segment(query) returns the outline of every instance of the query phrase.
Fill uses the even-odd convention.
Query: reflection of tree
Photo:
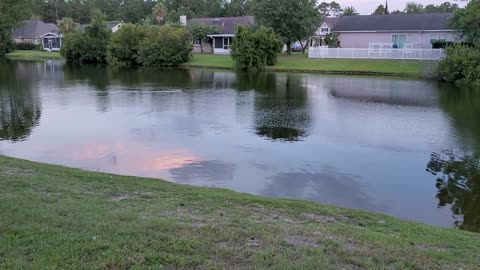
[[[24,77],[20,78],[18,72],[20,64],[3,62],[0,61],[0,140],[5,140],[18,141],[24,139],[30,135],[34,127],[38,125],[41,114],[41,107],[39,98],[33,95],[32,90],[32,79],[24,78],[29,74],[19,74]]]
[[[269,73],[262,73],[258,74],[238,74],[237,88],[241,90],[248,90],[255,89],[255,127],[257,135],[275,140],[290,141],[298,141],[308,136],[311,125],[311,115],[310,108],[307,103],[307,91],[300,75]]]
[[[455,225],[462,229],[471,231],[480,232],[480,156],[476,155],[457,155],[453,152],[447,151],[440,154],[434,152],[431,156],[431,159],[427,166],[427,171],[438,176],[436,186],[438,190],[437,198],[439,199],[439,207],[443,207],[450,204],[452,212],[456,220]]]
[[[449,116],[453,125],[458,133],[457,137],[461,140],[460,144],[469,149],[474,148],[477,153],[480,153],[480,127],[479,123],[480,115],[480,89],[459,89],[452,86],[445,86],[441,89],[439,100],[442,108]]]

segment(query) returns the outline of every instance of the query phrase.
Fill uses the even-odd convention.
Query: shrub
[[[4,32],[0,30],[0,57],[1,57],[8,53],[12,52],[15,48],[15,44],[12,38],[11,37],[11,33],[8,31]]]
[[[41,45],[36,44],[28,42],[22,42],[20,43],[16,43],[15,45],[15,49],[18,50],[39,50],[41,49]]]
[[[136,65],[140,64],[138,60],[138,54],[140,42],[146,37],[146,31],[145,27],[141,25],[129,24],[124,24],[117,32],[113,34],[107,47],[107,62],[112,65],[117,66],[124,67]]]
[[[460,84],[467,84],[480,86],[480,48],[461,46],[454,46],[446,49],[446,55],[442,61],[441,60],[438,66],[438,75],[441,80],[448,82]]]
[[[67,61],[74,62],[84,62],[97,63],[106,62],[106,54],[108,42],[110,38],[110,31],[107,27],[104,15],[100,11],[96,10],[92,14],[92,19],[91,24],[86,27],[85,33],[75,30],[67,34],[63,40],[63,44],[61,49],[61,53]]]
[[[231,47],[231,56],[235,62],[236,68],[240,70],[264,70],[267,65],[273,65],[276,63],[277,55],[280,51],[283,43],[281,41],[273,31],[272,29],[263,26],[254,31],[253,27],[245,26],[238,26],[237,29],[236,34]]]
[[[189,61],[192,51],[191,36],[186,28],[166,25],[167,26],[152,26],[147,29],[145,38],[139,43],[138,58],[137,57],[138,62],[145,66],[176,66],[179,64]]]

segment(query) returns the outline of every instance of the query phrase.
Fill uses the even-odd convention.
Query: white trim
[[[334,30],[330,32],[337,33],[396,33],[415,32],[457,32],[459,31],[453,30],[381,30],[363,31],[336,31]]]
[[[47,33],[46,33],[40,36],[39,38],[42,38],[47,35],[53,35],[53,37],[59,37],[59,35],[57,33],[49,32]]]
[[[206,35],[209,37],[233,37],[236,35],[232,34],[216,34],[212,35]]]

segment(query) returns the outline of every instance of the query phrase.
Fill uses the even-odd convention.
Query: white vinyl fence
[[[323,58],[346,59],[386,59],[409,60],[429,60],[438,61],[444,56],[444,49],[428,49],[406,48],[401,49],[389,48],[371,48],[367,49],[353,48],[339,48],[317,47],[311,47],[309,50],[309,58]]]

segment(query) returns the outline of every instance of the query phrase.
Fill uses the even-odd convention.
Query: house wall
[[[212,48],[213,44],[211,45],[208,41],[202,40],[203,53],[206,54],[211,54],[213,53],[213,49]],[[200,45],[193,45],[193,53],[202,53]]]
[[[458,39],[454,32],[443,32],[426,32],[422,33],[418,32],[409,32],[403,33],[399,32],[381,33],[340,33],[339,36],[340,44],[342,48],[369,48],[369,43],[373,42],[384,43],[392,43],[392,35],[397,34],[406,34],[406,43],[414,43],[421,44],[421,48],[428,49],[433,48],[430,42],[431,34],[446,34],[446,41],[454,41]]]
[[[18,39],[18,38],[13,40],[15,41],[13,42],[18,43],[26,43],[41,44],[41,39],[22,39],[24,38]]]

